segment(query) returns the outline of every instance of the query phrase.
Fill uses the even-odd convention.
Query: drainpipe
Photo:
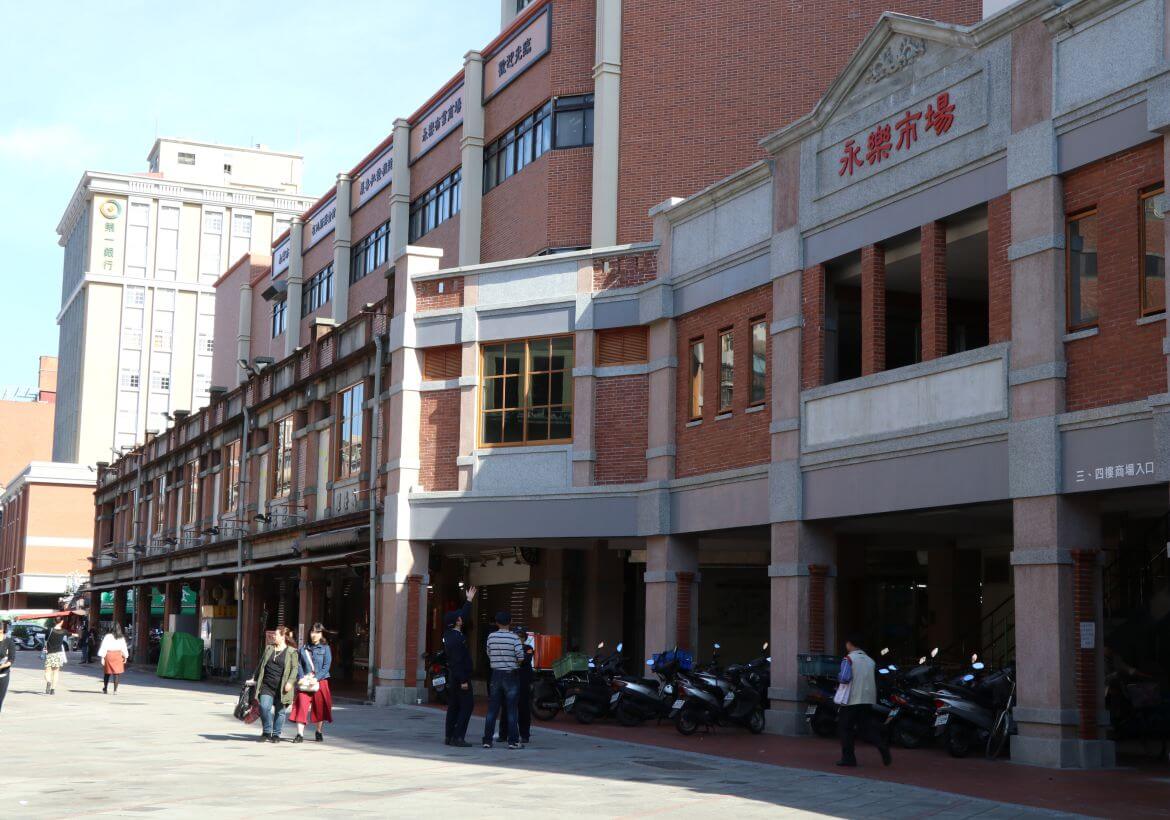
[[[370,460],[369,533],[369,636],[367,689],[368,699],[373,703],[375,695],[375,656],[377,627],[376,597],[377,571],[377,476],[379,469],[381,410],[382,373],[384,350],[383,338],[381,334],[374,335],[375,351],[374,396],[374,416],[372,428],[372,448]]]
[[[236,579],[237,601],[236,636],[236,676],[242,676],[242,620],[245,608],[243,598],[244,585],[243,570],[245,519],[245,489],[247,484],[248,448],[248,437],[250,421],[245,391],[242,395],[243,424],[240,454],[240,467],[238,475],[237,520],[237,572]]]

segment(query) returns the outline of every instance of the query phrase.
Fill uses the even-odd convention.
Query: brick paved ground
[[[442,714],[418,706],[389,709],[339,703],[327,743],[264,745],[253,742],[259,731],[232,720],[233,691],[213,685],[163,681],[146,672],[129,671],[119,696],[102,696],[98,668],[69,663],[56,696],[45,696],[35,653],[21,653],[0,721],[0,741],[7,763],[0,781],[0,818],[154,814],[169,817],[227,817],[305,813],[314,817],[396,816],[419,817],[465,812],[476,817],[500,817],[538,810],[550,816],[612,817],[656,815],[707,817],[714,813],[744,818],[815,813],[845,817],[974,817],[1060,816],[1053,813],[899,784],[731,759],[537,727],[530,747],[521,751],[450,750],[440,744]],[[482,731],[477,717],[468,735]]]

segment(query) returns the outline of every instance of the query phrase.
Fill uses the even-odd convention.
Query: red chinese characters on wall
[[[842,154],[839,158],[839,176],[852,176],[857,169],[866,165],[875,166],[890,158],[891,153],[910,149],[919,139],[919,122],[925,119],[924,132],[933,131],[937,137],[945,134],[954,126],[956,106],[951,100],[948,91],[937,95],[933,102],[927,104],[925,112],[908,110],[892,124],[884,123],[875,126],[867,136],[864,148],[852,138],[845,141]],[[894,134],[898,137],[894,143]]]

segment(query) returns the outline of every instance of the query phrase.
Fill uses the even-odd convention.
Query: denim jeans
[[[507,722],[508,729],[507,734],[509,743],[518,743],[517,706],[519,683],[518,670],[492,670],[491,676],[489,704],[482,743],[491,744],[495,730],[497,717],[500,717],[500,709],[504,708]]]
[[[260,715],[264,734],[269,735],[281,735],[286,717],[286,709],[270,692],[262,692],[259,697]]]

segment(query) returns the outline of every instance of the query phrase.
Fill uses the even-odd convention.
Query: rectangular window
[[[574,354],[572,337],[551,337],[492,344],[483,346],[483,378],[481,424],[481,439],[485,446],[512,444],[562,442],[572,440],[572,371]]]
[[[304,318],[330,301],[332,297],[333,264],[330,264],[314,275],[305,283],[301,314]]]
[[[1141,309],[1143,317],[1165,311],[1165,275],[1164,188],[1159,188],[1143,194],[1140,201],[1141,207],[1141,218],[1140,223],[1142,256],[1140,262]]]
[[[273,303],[271,324],[272,338],[276,338],[284,333],[286,328],[287,303],[282,300]]]
[[[227,513],[234,512],[237,508],[239,497],[240,453],[241,441],[237,439],[228,445],[224,458],[223,510]]]
[[[146,274],[148,250],[150,205],[146,203],[131,202],[127,220],[126,247],[126,275],[130,277],[145,278]]]
[[[410,212],[409,241],[413,242],[459,212],[461,205],[461,168],[452,173],[412,202]]]
[[[200,486],[199,463],[196,458],[187,465],[188,489],[186,496],[186,509],[184,519],[184,524],[193,525],[198,521],[200,512],[199,503]]]
[[[1090,211],[1069,218],[1067,226],[1066,257],[1068,330],[1077,330],[1095,325],[1098,318],[1098,267],[1097,263],[1098,231],[1096,211]]]
[[[228,263],[230,264],[237,260],[250,250],[250,240],[252,229],[252,215],[234,213],[232,217],[230,246]]]
[[[170,376],[157,373],[151,373],[151,389],[158,391],[166,391],[170,389]]]
[[[120,373],[119,387],[129,389],[137,389],[140,385],[140,377],[138,373],[123,369]]]
[[[768,327],[765,319],[756,319],[751,325],[752,362],[749,404],[758,405],[764,403],[766,395],[766,385],[767,341]]]
[[[152,533],[161,533],[165,524],[166,490],[166,483],[165,478],[160,477],[157,482],[152,505],[153,522],[152,529]]]
[[[178,152],[178,164],[189,165],[195,165],[195,155],[191,153]]]
[[[223,265],[221,259],[222,249],[223,215],[222,211],[206,211],[203,215],[199,268],[201,278],[205,281],[214,281],[222,271]]]
[[[594,97],[591,93],[577,96],[557,98],[554,102],[555,112],[555,127],[554,146],[559,149],[587,146],[593,145]]]
[[[704,343],[702,339],[692,340],[689,349],[689,359],[690,365],[689,380],[690,386],[689,415],[691,420],[698,420],[702,418],[703,412],[703,377],[704,355]]]
[[[388,220],[357,243],[353,250],[350,273],[350,284],[355,283],[385,264],[388,258],[388,249],[390,229],[390,224]]]
[[[551,146],[551,120],[553,104],[548,102],[487,146],[484,153],[484,193],[490,190],[549,150]]]
[[[734,390],[734,346],[732,330],[728,329],[720,333],[719,337],[720,345],[720,388],[718,413],[731,412]]]
[[[293,430],[292,426],[293,420],[291,414],[279,420],[276,424],[275,446],[273,460],[273,499],[279,499],[288,496],[291,490]]]
[[[141,307],[145,305],[145,288],[141,286],[127,286],[124,292],[126,306]]]
[[[156,238],[156,278],[173,281],[177,278],[178,258],[180,208],[176,206],[171,206],[160,204],[158,219],[158,228]]]
[[[155,330],[153,334],[152,349],[159,352],[170,352],[172,344],[172,332],[169,330]]]
[[[339,424],[337,478],[341,479],[357,475],[360,471],[362,451],[364,388],[364,384],[359,383],[339,393],[340,426]]]

